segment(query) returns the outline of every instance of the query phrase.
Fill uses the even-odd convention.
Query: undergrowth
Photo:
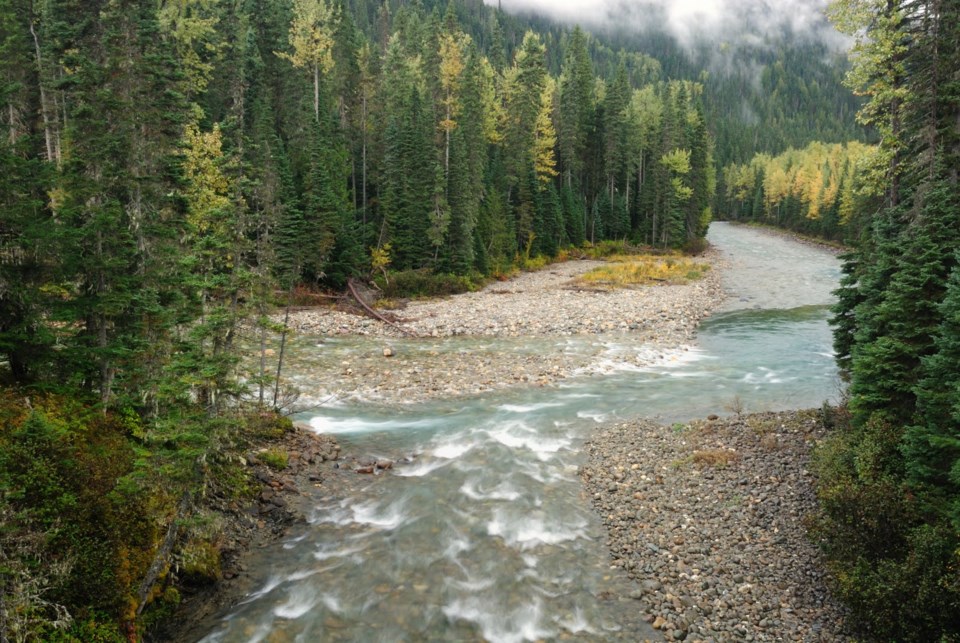
[[[633,255],[610,255],[608,263],[586,273],[575,280],[580,285],[602,288],[623,288],[656,283],[683,284],[700,279],[709,268],[709,264],[675,256]]]

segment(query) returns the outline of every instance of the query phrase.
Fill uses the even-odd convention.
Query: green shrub
[[[293,423],[289,418],[277,413],[270,411],[258,411],[246,415],[244,419],[246,432],[252,440],[273,439],[279,439],[288,432],[293,431]]]
[[[706,251],[709,246],[709,242],[705,238],[697,237],[697,238],[689,240],[684,244],[682,249],[685,254],[692,255],[699,255]]]
[[[199,586],[213,584],[220,580],[222,575],[220,551],[216,545],[207,540],[191,539],[181,549],[179,555],[179,568],[181,580],[186,584],[192,586]]]
[[[118,630],[108,623],[133,623],[137,589],[153,559],[164,520],[173,512],[170,489],[150,483],[160,462],[153,462],[140,473],[136,468],[138,455],[130,438],[130,420],[122,414],[104,413],[96,404],[73,398],[34,395],[29,404],[11,395],[1,395],[0,414],[5,420],[0,427],[0,488],[11,490],[7,500],[23,532],[43,534],[38,550],[23,560],[11,563],[29,569],[40,559],[52,564],[68,563],[66,572],[47,584],[44,599],[65,607],[77,620],[72,629],[55,634],[63,640],[106,641]],[[51,639],[54,633],[38,634],[39,640]]]
[[[823,550],[836,595],[847,605],[850,624],[874,640],[910,642],[943,642],[960,640],[960,537],[945,520],[926,511],[928,504],[924,490],[907,486],[893,464],[897,431],[886,424],[872,421],[857,429],[849,425],[843,407],[825,413],[837,427],[832,435],[817,448],[814,456],[819,512],[810,522],[811,534]]]
[[[465,276],[449,274],[435,274],[431,271],[426,269],[410,270],[390,273],[389,280],[379,276],[376,281],[383,292],[384,296],[390,298],[409,298],[447,296],[477,290],[482,284],[482,280],[475,276]]]
[[[70,628],[65,631],[59,630],[45,633],[43,640],[53,643],[128,643],[128,639],[121,633],[116,623],[111,621],[108,617],[101,614],[95,614],[73,624]]]
[[[960,543],[950,529],[921,524],[907,534],[903,555],[899,557],[873,559],[862,557],[846,561],[832,560],[829,566],[834,573],[836,593],[849,609],[849,620],[855,628],[868,634],[875,640],[911,642],[960,641],[960,577],[957,572],[960,561]]]

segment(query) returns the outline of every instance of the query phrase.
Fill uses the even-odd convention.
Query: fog
[[[794,37],[821,41],[833,49],[844,49],[849,41],[833,29],[825,19],[823,12],[829,0],[484,0],[489,4],[500,4],[504,11],[519,13],[533,12],[548,15],[565,22],[576,22],[588,28],[642,31],[654,29],[669,31],[684,47],[691,48],[695,43],[710,42],[761,45],[789,30]]]

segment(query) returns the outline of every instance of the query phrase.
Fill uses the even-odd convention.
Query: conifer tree
[[[953,256],[954,267],[939,311],[942,319],[935,334],[935,350],[923,359],[922,377],[916,389],[919,421],[908,428],[904,440],[904,451],[911,481],[926,488],[931,495],[930,501],[937,510],[947,514],[955,528],[960,527],[960,371],[956,368],[960,361],[960,267],[960,257]]]
[[[581,28],[576,27],[570,37],[559,88],[559,124],[558,131],[560,154],[565,185],[568,189],[572,188],[575,176],[579,186],[585,160],[586,144],[589,133],[590,118],[593,111],[593,101],[594,79],[585,35]]]

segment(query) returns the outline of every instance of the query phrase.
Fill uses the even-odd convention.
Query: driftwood
[[[353,297],[366,312],[371,316],[409,336],[418,338],[417,334],[387,319],[369,306],[359,295],[356,290],[352,279],[348,279],[347,283],[349,291]]]

